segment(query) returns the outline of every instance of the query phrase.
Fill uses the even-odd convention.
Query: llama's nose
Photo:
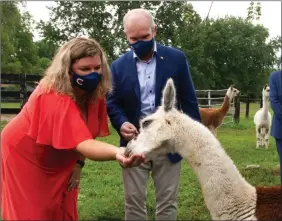
[[[135,137],[132,139],[127,143],[127,147],[130,147],[128,146],[132,145],[132,143],[138,138]]]
[[[130,156],[131,152],[131,149],[127,147],[126,146],[125,152],[126,153],[124,153],[126,157]]]

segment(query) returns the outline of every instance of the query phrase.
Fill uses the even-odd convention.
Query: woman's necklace
[[[83,100],[80,100],[76,99],[75,102],[76,102],[79,109],[85,122],[87,122],[87,98],[89,97],[85,96]]]
[[[83,98],[85,99],[81,99],[81,100],[76,97],[75,99],[76,103],[80,104],[84,104],[87,100],[88,96],[84,96]]]
[[[75,99],[76,103],[80,104],[84,104],[86,102],[87,98],[86,96],[82,101],[81,101],[77,99],[76,100]]]

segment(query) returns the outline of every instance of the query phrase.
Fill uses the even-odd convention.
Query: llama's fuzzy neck
[[[263,106],[262,107],[263,115],[268,116],[269,107],[268,98],[264,96],[263,97]]]
[[[185,131],[185,135],[177,137],[178,143],[176,149],[189,164],[196,174],[200,183],[206,204],[211,213],[213,219],[236,219],[240,218],[241,211],[235,216],[230,213],[229,208],[232,212],[232,208],[238,208],[238,203],[241,208],[242,212],[247,212],[252,217],[250,214],[254,214],[254,210],[249,208],[255,207],[256,196],[255,193],[255,188],[248,184],[238,171],[230,157],[225,152],[219,142],[209,130],[203,125],[189,119],[186,116],[182,115],[181,123],[182,127],[181,130]]]
[[[229,110],[231,102],[231,98],[226,94],[224,98],[224,101],[221,107],[220,108],[224,115],[226,115]]]

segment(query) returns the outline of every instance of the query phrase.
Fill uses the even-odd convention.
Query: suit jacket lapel
[[[135,58],[134,60],[132,50],[131,53],[128,53],[128,67],[125,68],[128,69],[127,73],[130,78],[132,85],[133,88],[137,98],[140,104],[141,101],[140,94],[140,85],[139,83],[137,70]]]
[[[164,52],[164,48],[158,44],[157,44],[156,63],[156,73],[155,92],[155,107],[158,107],[160,104],[161,99],[162,95],[162,89],[164,78],[165,78],[164,73],[166,62],[167,62],[166,59]]]

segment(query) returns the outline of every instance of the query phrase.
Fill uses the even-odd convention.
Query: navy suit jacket
[[[271,133],[272,136],[277,139],[282,139],[282,74],[281,70],[271,73],[269,80],[270,92],[270,98],[271,106],[273,110],[274,114],[272,122]]]
[[[111,68],[113,83],[113,91],[107,95],[107,109],[108,115],[113,126],[120,136],[120,146],[126,146],[127,143],[120,134],[120,128],[124,122],[128,121],[134,125],[139,129],[139,123],[141,112],[140,88],[137,73],[136,62],[133,56],[133,51],[128,51],[112,63]],[[177,97],[177,108],[180,109],[194,119],[200,121],[200,117],[197,99],[190,73],[188,64],[184,53],[177,49],[157,44],[156,61],[156,71],[155,94],[155,108],[161,105],[162,91],[168,78],[172,78],[176,87]],[[176,163],[182,159],[179,154],[170,154],[168,156],[171,162]]]

